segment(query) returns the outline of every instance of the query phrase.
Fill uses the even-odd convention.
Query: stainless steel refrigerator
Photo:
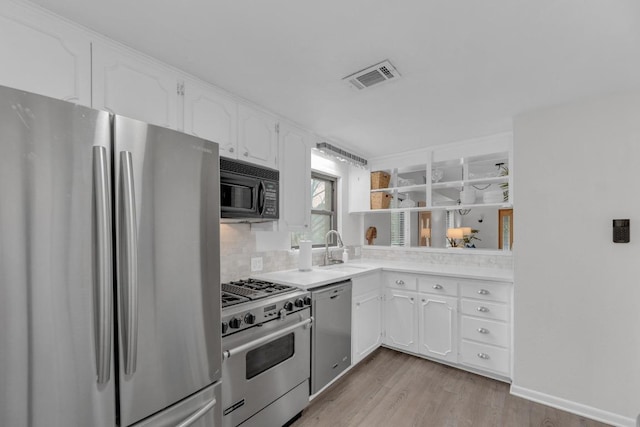
[[[221,419],[219,401],[221,370],[219,256],[219,170],[218,147],[215,143],[131,119],[0,86],[0,426],[23,427],[218,426]]]

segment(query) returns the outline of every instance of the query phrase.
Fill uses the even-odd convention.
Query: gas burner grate
[[[233,282],[227,283],[222,284],[222,291],[229,292],[236,295],[240,295],[249,298],[257,293],[256,291],[250,288],[247,288],[238,284],[241,282]]]
[[[246,280],[232,281],[221,285],[223,291],[250,299],[251,300],[255,300],[283,293],[291,292],[296,290],[296,288],[286,285],[281,285],[259,280],[251,279]]]
[[[226,307],[238,304],[245,302],[250,301],[250,299],[223,291],[221,294],[222,307]]]

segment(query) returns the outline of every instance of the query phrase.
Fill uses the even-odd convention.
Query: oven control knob
[[[227,322],[222,322],[222,332],[223,334],[226,333],[229,327],[229,326]]]
[[[297,298],[294,303],[297,308],[303,307],[304,303],[303,299],[301,298]]]
[[[312,300],[310,296],[306,296],[305,298],[304,296],[304,304],[306,305],[310,305],[312,304]]]
[[[288,311],[292,311],[293,309],[293,303],[290,301],[289,301],[285,303],[283,307]]]
[[[254,324],[256,317],[255,315],[251,313],[247,313],[244,317],[244,322],[247,324]]]
[[[234,317],[233,318],[229,320],[229,327],[236,329],[240,327],[242,322],[241,319]]]

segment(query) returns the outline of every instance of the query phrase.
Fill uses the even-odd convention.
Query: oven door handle
[[[287,334],[292,331],[301,327],[311,327],[313,322],[313,316],[300,322],[277,331],[229,350],[223,351],[223,360],[231,357],[237,354],[254,348]]]

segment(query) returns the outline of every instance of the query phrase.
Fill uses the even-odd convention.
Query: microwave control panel
[[[263,217],[270,218],[268,217],[277,218],[278,216],[278,182],[273,182],[265,181],[264,184],[265,191],[264,196],[264,204]]]

